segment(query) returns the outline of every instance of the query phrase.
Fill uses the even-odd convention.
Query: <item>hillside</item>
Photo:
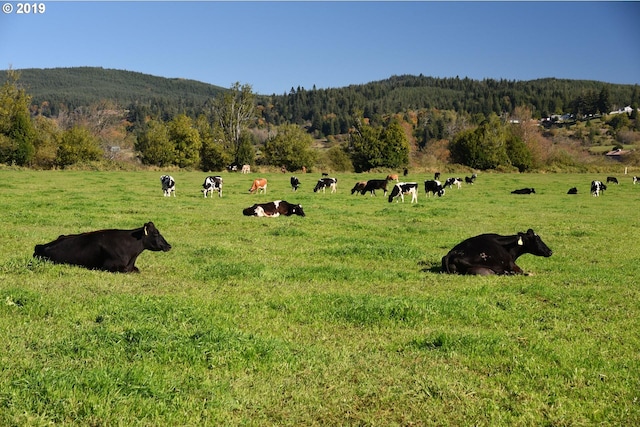
[[[33,69],[16,70],[20,73],[20,83],[32,97],[33,104],[40,105],[46,102],[51,110],[46,115],[56,115],[58,110],[62,106],[71,110],[78,107],[90,105],[101,101],[108,100],[124,108],[135,104],[158,105],[171,109],[180,106],[190,109],[198,109],[209,99],[213,98],[226,89],[220,87],[192,80],[160,77],[129,71],[91,67],[77,67],[73,68]],[[6,80],[6,71],[0,71],[0,84]]]
[[[534,118],[541,118],[560,113],[571,113],[584,116],[601,113],[631,105],[640,105],[640,92],[637,85],[624,85],[593,81],[548,78],[529,81],[516,81],[487,79],[480,81],[467,78],[438,78],[423,76],[403,75],[369,83],[338,88],[322,89],[298,87],[283,95],[255,95],[261,122],[273,125],[292,123],[305,126],[317,138],[348,133],[355,113],[361,112],[367,119],[423,110],[448,110],[478,118],[488,117],[491,112],[501,116],[512,114],[517,107],[524,106],[530,110]],[[83,107],[105,102],[119,109],[128,110],[127,120],[135,125],[149,117],[167,120],[182,113],[195,117],[202,113],[210,115],[209,101],[227,89],[193,80],[157,77],[136,72],[92,67],[32,69],[19,70],[20,83],[32,97],[32,102],[40,114],[56,118],[62,108],[71,111]],[[6,71],[0,71],[0,84],[6,79]]]

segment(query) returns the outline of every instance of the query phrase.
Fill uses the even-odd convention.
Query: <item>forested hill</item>
[[[271,97],[273,117],[269,117],[270,110],[266,110],[267,121],[277,122],[282,119],[299,123],[306,121],[314,127],[321,122],[327,127],[327,115],[337,116],[334,120],[339,127],[345,114],[356,109],[363,111],[365,117],[405,112],[409,110],[431,109],[449,110],[487,116],[492,112],[497,114],[510,113],[518,106],[527,106],[536,117],[545,117],[557,113],[609,113],[608,109],[640,104],[640,91],[637,85],[623,85],[592,81],[549,78],[529,81],[517,81],[485,79],[481,81],[464,78],[439,78],[405,75],[361,85],[354,85],[343,88],[318,90],[301,88],[292,89],[289,94]],[[324,129],[323,133],[337,133],[329,129]]]
[[[32,103],[37,105],[48,104],[46,115],[57,115],[58,109],[62,107],[72,110],[78,107],[86,106],[101,102],[108,101],[122,108],[127,108],[132,105],[154,106],[153,110],[163,116],[172,115],[176,112],[197,111],[208,100],[227,89],[197,81],[184,79],[159,77],[136,72],[95,67],[73,67],[71,68],[31,69],[16,70],[20,73],[19,83],[32,97]],[[0,84],[6,80],[6,71],[0,71]]]
[[[548,78],[528,81],[518,81],[485,79],[480,81],[467,78],[444,78],[404,75],[360,85],[352,85],[341,88],[319,89],[292,88],[288,94],[274,95],[257,94],[256,98],[265,122],[273,124],[294,123],[307,125],[311,130],[324,135],[344,133],[350,125],[354,113],[360,111],[367,118],[430,108],[484,115],[510,113],[518,106],[528,106],[536,118],[558,113],[590,114],[631,105],[640,106],[640,93],[638,85],[624,85],[593,81]],[[135,121],[141,117],[150,116],[167,119],[179,113],[195,116],[204,111],[208,101],[220,94],[225,88],[191,80],[157,77],[136,72],[90,67],[18,70],[21,84],[33,98],[33,104],[40,106],[42,114],[55,116],[61,107],[69,110],[106,101],[131,111],[130,117]],[[5,81],[6,72],[0,70],[0,84]]]

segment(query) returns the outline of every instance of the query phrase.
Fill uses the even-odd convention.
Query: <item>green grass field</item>
[[[163,198],[158,172],[1,171],[0,280],[0,426],[78,425],[83,426],[319,425],[434,426],[630,426],[640,424],[640,188],[624,175],[599,198],[589,196],[589,183],[605,174],[480,174],[476,184],[448,190],[443,198],[426,198],[422,191],[416,204],[388,203],[385,198],[349,194],[355,181],[383,177],[379,175],[338,174],[338,194],[312,193],[317,175],[299,175],[303,185],[297,194],[290,191],[287,174],[225,174],[223,198],[203,199],[200,189],[206,173],[176,171],[177,197]],[[33,247],[64,235],[105,228],[135,228],[151,220],[174,247],[169,253],[144,252],[137,261],[141,274],[113,274],[33,260]],[[474,277],[439,274],[441,256],[461,240],[485,232],[511,234],[533,228],[555,253],[550,259],[525,255],[517,263],[532,276]],[[242,209],[256,202],[280,199],[303,204],[307,217],[254,218],[242,216]],[[269,178],[268,195],[247,194],[252,178]],[[509,192],[520,187],[535,187],[537,195],[517,196]],[[432,176],[410,175],[407,179],[422,182]],[[575,185],[580,193],[574,197],[565,193]]]

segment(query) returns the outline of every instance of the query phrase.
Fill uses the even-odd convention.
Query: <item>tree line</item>
[[[604,84],[595,82],[548,79],[526,82],[435,78],[420,76],[396,76],[383,81],[337,89],[292,89],[288,94],[264,96],[253,93],[250,85],[236,83],[228,89],[215,88],[202,94],[179,97],[177,93],[201,90],[203,83],[158,78],[134,73],[88,68],[73,69],[76,73],[61,79],[61,87],[77,78],[81,83],[93,78],[95,91],[106,88],[114,91],[111,96],[88,104],[70,94],[56,109],[42,95],[42,82],[22,84],[21,74],[12,70],[5,72],[0,99],[0,162],[43,168],[68,166],[77,163],[99,161],[117,145],[131,145],[142,164],[162,167],[173,166],[215,171],[232,164],[266,164],[293,170],[312,166],[319,160],[333,169],[363,171],[379,168],[404,168],[416,153],[442,153],[440,159],[479,169],[506,167],[524,171],[539,167],[545,162],[536,132],[531,132],[527,125],[513,126],[514,121],[524,123],[552,112],[571,112],[580,117],[606,113],[623,105],[637,105],[638,95],[637,86]],[[613,133],[625,129],[637,130],[637,115],[630,118],[613,117],[609,123]],[[320,138],[335,142],[322,154],[311,147]],[[165,83],[164,89],[155,88],[151,96],[143,94],[157,78]],[[124,97],[128,87],[134,99]],[[35,86],[37,95],[26,92]]]

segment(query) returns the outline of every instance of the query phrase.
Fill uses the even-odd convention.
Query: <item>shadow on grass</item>
[[[427,261],[420,261],[419,260],[418,265],[422,267],[420,271],[427,273],[435,273],[440,274],[442,269],[442,265],[441,262]]]

